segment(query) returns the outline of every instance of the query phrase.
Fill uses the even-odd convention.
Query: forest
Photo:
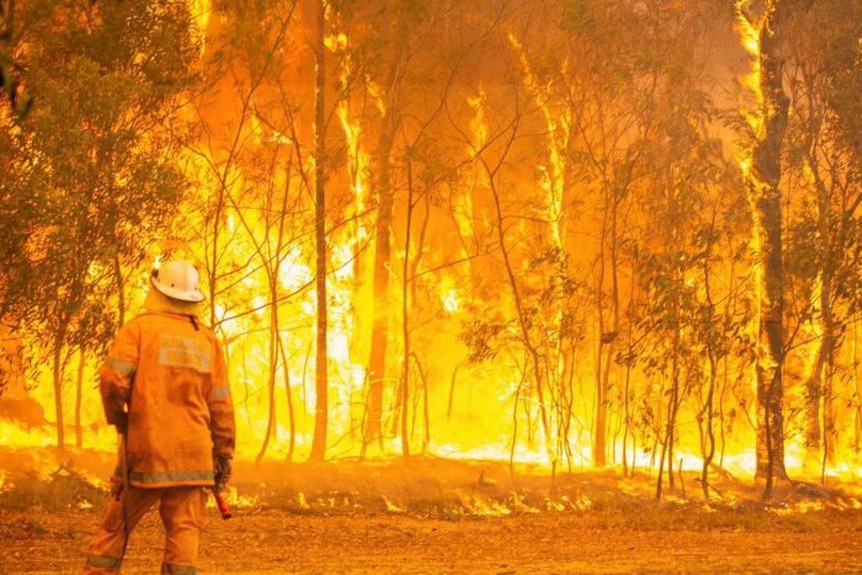
[[[94,376],[117,329],[140,311],[152,269],[171,257],[193,260],[204,278],[205,317],[226,348],[238,428],[238,457],[248,463],[370,461],[432,457],[538,465],[552,474],[614,467],[624,476],[649,469],[656,499],[673,489],[682,470],[695,474],[706,498],[716,477],[725,472],[757,479],[765,499],[786,478],[859,478],[862,420],[859,311],[862,295],[862,4],[856,0],[366,0],[8,0],[0,3],[0,58],[3,102],[0,114],[0,436],[6,446],[112,450],[115,439],[104,421]]]

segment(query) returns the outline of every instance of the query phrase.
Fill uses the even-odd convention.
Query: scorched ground
[[[425,459],[410,463],[364,464],[345,462],[319,466],[276,464],[240,466],[233,496],[235,517],[224,522],[213,509],[202,539],[199,573],[391,575],[398,574],[464,574],[759,573],[862,573],[862,514],[859,496],[850,485],[832,487],[803,482],[781,485],[770,504],[761,503],[756,485],[724,476],[708,503],[693,476],[681,475],[672,494],[658,503],[653,499],[654,479],[644,473],[628,479],[615,472],[581,472],[569,475],[512,474],[505,465],[480,462],[463,463]],[[107,462],[62,462],[53,471],[39,473],[21,468],[7,473],[0,499],[0,574],[79,573],[87,540],[102,512],[105,494],[93,477]],[[162,532],[157,515],[152,512],[132,535],[122,574],[152,573],[160,563]]]

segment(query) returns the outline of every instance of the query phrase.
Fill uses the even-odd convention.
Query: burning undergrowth
[[[99,504],[107,493],[107,487],[103,487],[103,482],[94,480],[62,464],[52,472],[46,475],[40,472],[32,471],[19,474],[0,472],[0,508],[6,509],[25,510],[33,507],[51,511],[74,508],[80,510],[90,509]]]
[[[810,523],[819,524],[837,514],[862,514],[862,496],[849,485],[829,486],[797,481],[779,485],[771,502],[761,502],[759,486],[727,476],[712,486],[710,500],[706,500],[695,475],[682,474],[660,502],[655,501],[655,478],[644,472],[628,478],[613,470],[589,470],[554,476],[530,470],[513,471],[506,463],[415,458],[408,462],[397,460],[382,462],[340,461],[317,465],[280,462],[253,463],[237,461],[228,500],[236,516],[275,513],[321,516],[402,516],[451,521],[488,519],[494,517],[565,514],[578,516],[595,527],[654,530],[779,529],[806,531]],[[0,510],[19,511],[101,513],[108,496],[108,478],[113,466],[112,456],[99,452],[82,452],[58,458],[51,450],[5,450],[0,459]]]

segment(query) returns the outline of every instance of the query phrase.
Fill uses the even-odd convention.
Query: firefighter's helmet
[[[200,276],[195,266],[185,261],[175,260],[162,263],[158,269],[154,269],[151,278],[151,283],[159,292],[172,299],[188,302],[200,302],[205,298],[200,289]]]

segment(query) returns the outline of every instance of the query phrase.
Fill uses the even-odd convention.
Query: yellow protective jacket
[[[184,485],[213,486],[213,457],[220,456],[232,458],[235,446],[235,425],[233,404],[221,345],[211,330],[201,325],[195,316],[175,312],[170,305],[152,305],[159,300],[152,289],[147,301],[148,311],[131,320],[121,328],[100,372],[100,390],[108,423],[115,423],[123,418],[124,408],[129,412],[126,448],[130,485],[139,488],[157,488]]]

